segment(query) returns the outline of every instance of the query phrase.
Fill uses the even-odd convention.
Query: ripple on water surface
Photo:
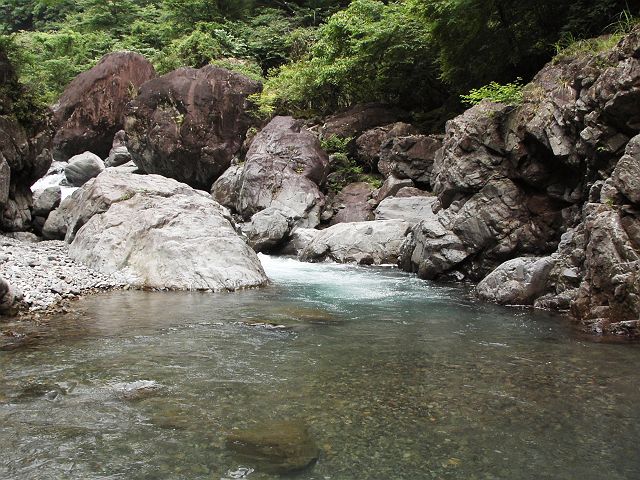
[[[253,431],[261,425],[289,422],[305,426],[320,451],[316,464],[295,475],[301,479],[640,479],[640,457],[636,448],[640,431],[638,346],[593,344],[573,337],[564,318],[530,311],[476,304],[462,288],[437,286],[392,269],[323,264],[302,264],[294,260],[260,256],[273,284],[266,288],[228,294],[115,292],[82,299],[75,314],[55,319],[55,327],[42,331],[22,348],[0,352],[0,450],[0,479],[72,478],[77,479],[174,479],[279,478],[230,449],[226,439],[243,431]]]

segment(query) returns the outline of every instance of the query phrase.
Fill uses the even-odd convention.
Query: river
[[[395,269],[300,263],[291,259],[260,256],[273,285],[262,289],[223,294],[122,291],[90,296],[78,301],[74,313],[56,318],[32,344],[0,353],[0,479],[278,479],[239,459],[224,444],[227,433],[272,420],[294,420],[307,426],[321,453],[316,464],[293,477],[301,479],[608,479],[640,479],[640,347],[632,344],[615,345],[588,341],[575,334],[567,320],[557,315],[477,303],[465,288],[427,283]]]

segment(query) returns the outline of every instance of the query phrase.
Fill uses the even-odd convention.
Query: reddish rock
[[[333,225],[338,223],[359,222],[373,220],[373,210],[372,206],[369,202],[372,196],[374,190],[372,186],[365,182],[357,182],[345,186],[335,197],[332,202],[331,207],[335,213],[331,219],[330,224]]]
[[[247,112],[249,95],[260,92],[260,84],[238,73],[209,65],[200,69],[182,68],[147,82],[140,90],[139,94],[131,103],[126,120],[127,146],[134,162],[147,173],[154,173],[173,178],[197,188],[209,190],[216,179],[230,166],[232,158],[240,151],[248,129],[252,124],[252,118]]]
[[[104,56],[96,66],[76,77],[68,86],[54,107],[54,121],[58,129],[53,142],[54,156],[56,160],[66,161],[74,155],[90,150],[105,159],[109,153],[114,135],[123,128],[125,107],[136,94],[139,87],[156,75],[151,63],[141,55],[133,52],[116,52]]]
[[[405,111],[385,105],[376,103],[369,103],[367,104],[357,105],[345,111],[332,116],[327,119],[322,129],[322,135],[325,139],[334,135],[342,138],[351,137],[355,138],[367,130],[380,126],[387,125],[402,120],[408,119],[408,115]]]

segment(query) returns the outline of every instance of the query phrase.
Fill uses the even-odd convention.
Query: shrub
[[[492,82],[477,89],[473,89],[466,95],[461,95],[462,102],[469,105],[475,105],[486,99],[496,102],[514,106],[521,104],[523,100],[523,92],[524,86],[520,77],[513,82],[505,84],[500,84],[496,82]]]

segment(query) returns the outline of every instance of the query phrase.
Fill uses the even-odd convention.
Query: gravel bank
[[[76,262],[68,257],[68,245],[62,241],[47,241],[31,243],[0,235],[0,277],[6,279],[15,291],[21,312],[55,312],[67,300],[92,291],[125,287],[127,282],[122,278],[114,275],[105,275]]]

